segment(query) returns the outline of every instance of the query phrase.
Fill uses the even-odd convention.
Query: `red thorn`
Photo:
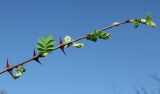
[[[12,71],[13,71],[13,67],[12,69],[9,69],[8,71],[11,76],[15,79],[15,78]],[[6,68],[9,68],[10,67],[8,59],[7,60]]]
[[[7,61],[6,68],[10,67],[8,62],[8,58]]]
[[[34,60],[40,64],[42,63],[39,61],[39,57],[35,58]],[[35,56],[37,56],[37,54],[34,48],[33,58]]]
[[[64,45],[60,47],[61,50],[64,54],[65,56],[66,54],[64,50]],[[60,45],[64,43],[63,42],[60,36]]]
[[[35,50],[34,48],[33,56],[36,56],[37,55]]]
[[[63,42],[61,36],[60,39],[60,44],[64,43]]]
[[[38,58],[33,59],[40,64],[41,64],[41,63]]]

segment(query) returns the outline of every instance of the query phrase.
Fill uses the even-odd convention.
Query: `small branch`
[[[0,74],[1,74],[10,70],[12,70],[12,69],[24,64],[36,59],[37,58],[41,57],[37,55],[29,59],[18,64],[16,64],[12,66],[10,66],[1,71]]]
[[[15,68],[16,68],[21,65],[25,64],[33,60],[34,60],[40,63],[38,60],[38,59],[43,57],[43,56],[35,54],[35,51],[33,57],[30,58],[20,63],[16,64],[15,65],[6,67],[5,69],[0,72],[0,74],[7,72],[9,72],[9,71],[14,69]],[[133,20],[127,20],[123,22],[117,22],[110,25],[106,27],[99,30],[97,31],[104,31],[117,26],[128,23],[132,23]],[[87,37],[86,36],[82,36],[82,37],[76,39],[69,42],[66,42],[61,44],[53,49],[53,51],[54,51],[60,48],[64,47],[64,46],[72,43],[83,39]]]

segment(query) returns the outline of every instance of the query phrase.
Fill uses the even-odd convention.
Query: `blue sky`
[[[36,46],[36,43],[39,38],[48,34],[53,34],[57,46],[59,41],[59,36],[64,37],[69,34],[73,38],[77,38],[93,31],[93,30],[102,28],[114,22],[127,20],[128,19],[140,17],[140,18],[145,17],[148,12],[153,13],[153,19],[157,25],[155,29],[141,25],[138,29],[134,29],[132,24],[128,24],[108,30],[112,35],[110,39],[106,41],[104,40],[100,40],[96,43],[84,40],[82,41],[85,45],[83,48],[79,49],[72,48],[66,49],[67,56],[64,56],[61,51],[57,50],[43,60],[41,58],[42,66],[35,62],[31,62],[25,65],[27,70],[24,75],[17,80],[12,79],[10,75],[7,73],[0,75],[0,89],[8,92],[8,94],[80,94],[135,94],[134,87],[141,88],[139,87],[144,87],[150,92],[157,89],[157,84],[150,78],[147,76],[155,73],[160,76],[159,70],[160,62],[160,47],[159,42],[160,38],[159,27],[160,22],[159,21],[160,17],[158,11],[160,8],[158,0],[87,0],[0,0],[0,41],[1,45],[0,50],[0,69],[2,70],[5,66],[7,58],[9,58],[10,64],[16,64],[32,56],[33,50]]]

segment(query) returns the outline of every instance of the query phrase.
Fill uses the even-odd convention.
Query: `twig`
[[[36,53],[34,49],[34,52],[33,57],[30,58],[20,63],[16,64],[12,66],[9,66],[8,60],[7,59],[7,64],[5,69],[0,72],[0,74],[7,72],[9,72],[12,76],[14,75],[10,72],[15,68],[16,68],[21,65],[25,64],[33,60],[38,61],[36,62],[40,63],[39,60],[39,58],[42,58],[43,56]],[[127,23],[131,23],[134,21],[132,20],[127,20],[123,22],[117,22],[110,25],[106,27],[99,30],[97,31],[104,31],[117,26]],[[76,39],[69,42],[62,43],[58,46],[53,49],[52,51],[59,49],[61,49],[66,45],[68,45],[72,43],[83,39],[87,37],[86,36],[82,36],[82,37]]]

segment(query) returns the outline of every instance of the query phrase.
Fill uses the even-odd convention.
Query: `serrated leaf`
[[[40,48],[44,48],[46,46],[41,43],[37,43],[37,47]]]
[[[46,37],[44,37],[40,38],[37,44],[37,49],[40,54],[47,53],[51,53],[51,51],[54,47],[55,40],[52,39],[52,35],[51,34]]]
[[[54,46],[52,45],[48,45],[47,44],[46,49],[53,49]]]
[[[44,45],[45,41],[45,38],[40,38],[38,42],[39,44]]]
[[[55,41],[54,40],[50,40],[47,44],[47,46],[53,45]]]
[[[46,48],[46,52],[50,54],[51,53],[53,49],[52,48],[48,48],[47,50]]]
[[[45,39],[45,44],[47,45],[52,39],[52,35],[50,33]]]
[[[38,48],[37,46],[37,50],[41,53],[47,52],[44,50],[46,49],[40,48]]]

